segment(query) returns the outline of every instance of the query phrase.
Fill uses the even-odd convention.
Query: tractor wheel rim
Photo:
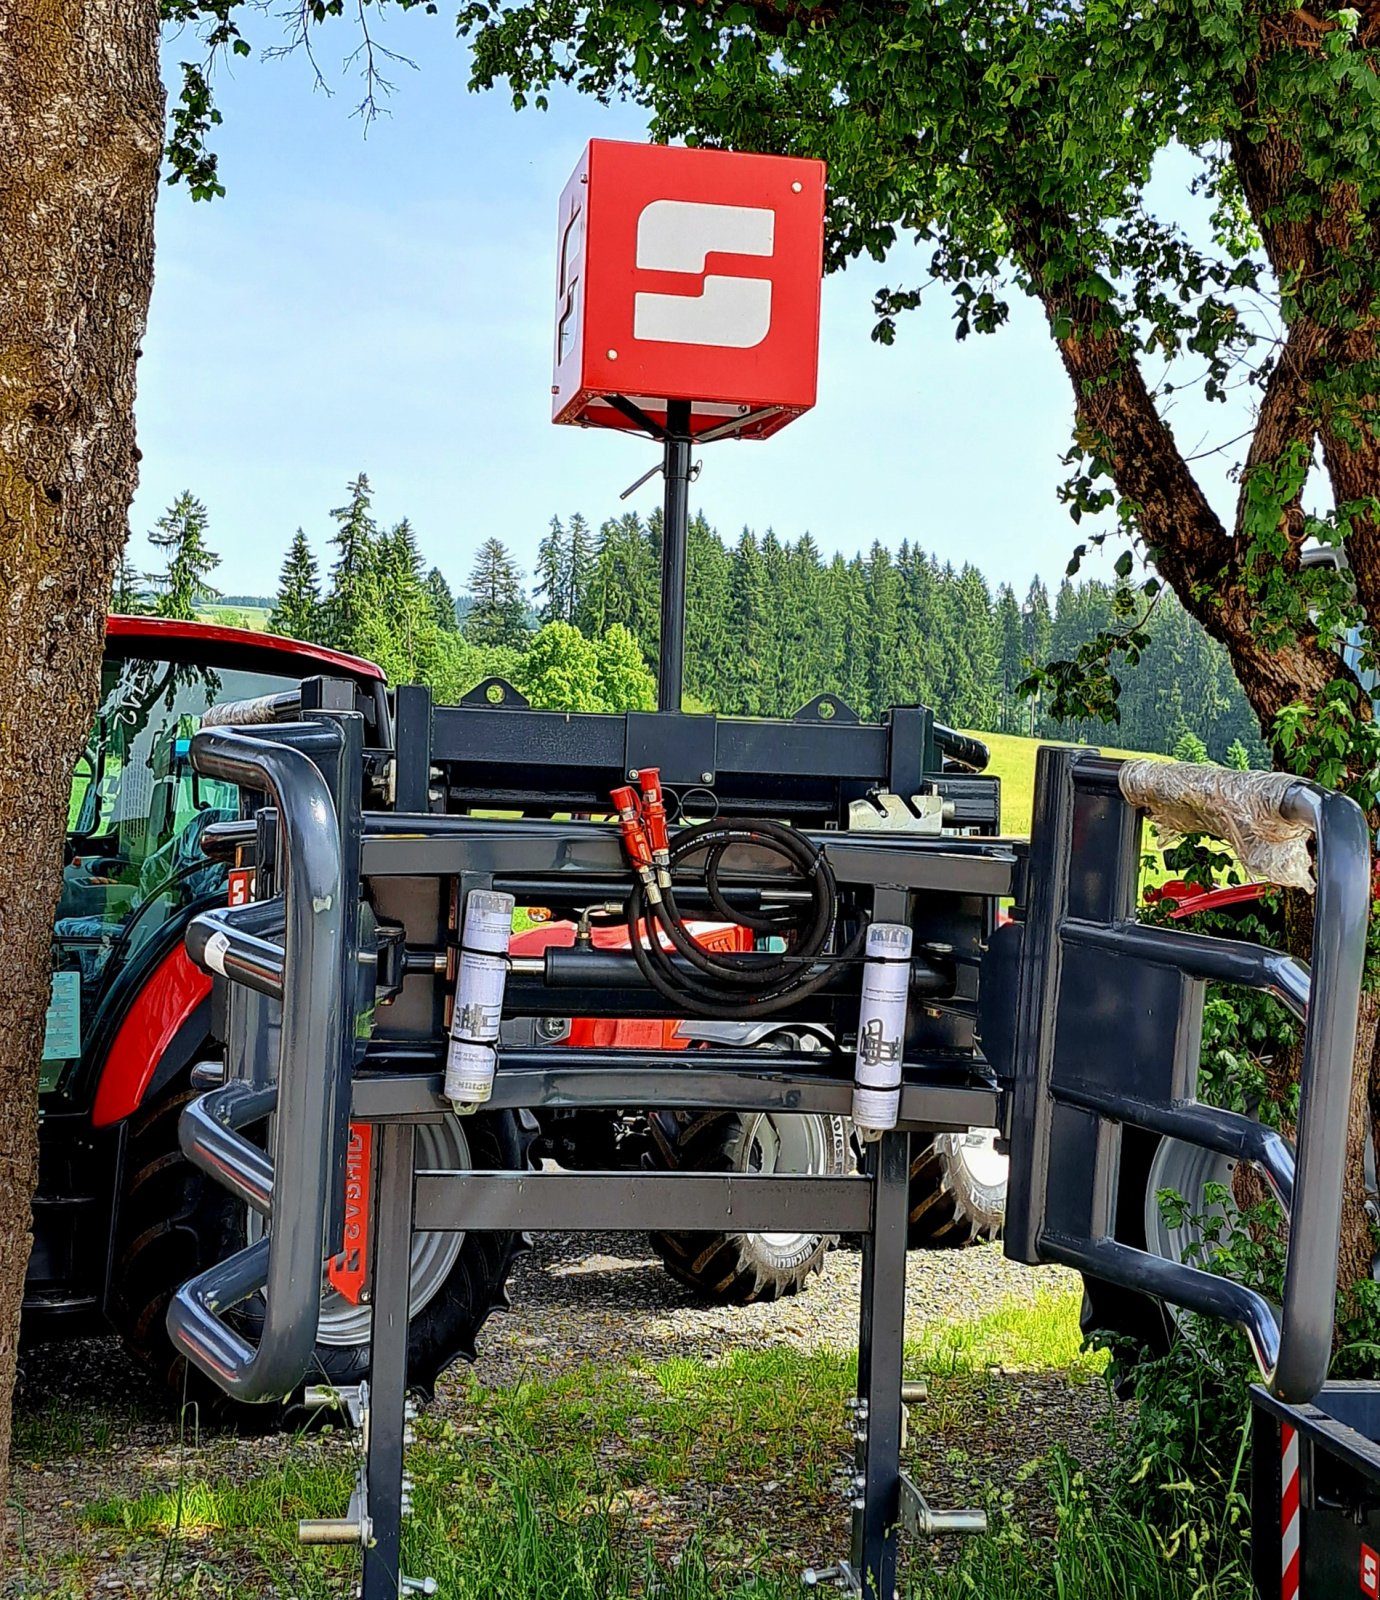
[[[1236,1163],[1224,1155],[1166,1136],[1159,1143],[1149,1170],[1144,1205],[1145,1236],[1150,1252],[1174,1263],[1205,1264],[1189,1257],[1192,1247],[1203,1244],[1203,1231],[1197,1218],[1227,1218],[1227,1209],[1219,1203],[1209,1204],[1204,1196],[1208,1184],[1230,1188]],[[1179,1195],[1187,1205],[1182,1222],[1172,1226],[1165,1216],[1157,1196],[1166,1191]],[[1186,1327],[1184,1310],[1165,1301],[1167,1311],[1182,1331]]]
[[[829,1158],[829,1140],[824,1119],[816,1115],[803,1113],[757,1113],[746,1119],[737,1161],[738,1170],[745,1173],[775,1173],[826,1176],[833,1170]],[[754,1235],[769,1249],[786,1255],[801,1248],[816,1235],[816,1230],[797,1231],[761,1231]]]
[[[415,1232],[412,1237],[411,1262],[410,1317],[414,1318],[431,1302],[454,1268],[463,1247],[465,1233]],[[349,1348],[368,1342],[372,1325],[372,1308],[368,1303],[353,1304],[333,1288],[327,1286],[320,1303],[317,1344],[335,1348]],[[470,1152],[466,1133],[458,1118],[452,1116],[439,1123],[418,1124],[413,1170],[464,1170],[470,1167]],[[251,1210],[249,1221],[250,1243],[262,1232],[262,1220]]]
[[[996,1148],[997,1129],[979,1129],[957,1137],[957,1154],[964,1167],[975,1184],[985,1189],[994,1190],[1004,1187],[1008,1180],[1009,1168],[1009,1157],[1000,1153]]]

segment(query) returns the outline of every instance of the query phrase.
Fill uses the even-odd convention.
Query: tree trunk
[[[0,1507],[7,1505],[11,1400],[37,1155],[37,1075],[50,978],[50,940],[59,887],[70,777],[93,721],[106,608],[136,479],[133,409],[135,367],[152,281],[153,217],[163,120],[157,0],[10,0],[0,11],[0,618],[0,941],[9,967],[0,992]],[[5,1530],[0,1527],[0,1569],[4,1569]]]

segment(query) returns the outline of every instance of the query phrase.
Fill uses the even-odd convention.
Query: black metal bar
[[[238,1198],[264,1216],[270,1212],[273,1188],[273,1165],[267,1154],[240,1137],[239,1130],[265,1118],[277,1108],[278,1086],[256,1087],[242,1081],[232,1081],[193,1100],[184,1110],[179,1121],[179,1139],[185,1154]]]
[[[1244,1331],[1261,1372],[1274,1373],[1279,1362],[1280,1332],[1274,1310],[1258,1292],[1201,1268],[1184,1265],[1107,1238],[1071,1238],[1048,1230],[1040,1236],[1043,1259],[1067,1265],[1182,1307],[1233,1323]],[[1324,1311],[1330,1325],[1334,1307],[1330,1300]]]
[[[872,1221],[872,1184],[865,1178],[761,1174],[572,1172],[540,1171],[419,1172],[416,1181],[415,1223],[418,1231],[517,1230],[540,1232],[626,1231],[636,1229],[759,1231],[806,1227],[841,1233],[866,1232]]]
[[[344,728],[327,723],[290,729],[203,729],[192,741],[195,770],[273,796],[278,810],[286,860],[284,971],[273,1182],[277,1200],[271,1234],[251,1248],[214,1265],[177,1291],[167,1313],[168,1331],[177,1349],[236,1399],[253,1402],[281,1400],[302,1380],[314,1348],[319,1312],[320,1269],[336,1161],[332,1127],[336,1100],[349,1105],[341,1043],[343,1031],[342,952],[353,947],[345,927],[344,879],[338,823],[329,787],[308,753],[334,761],[348,742]],[[259,1288],[268,1289],[263,1326],[257,1347],[222,1319],[222,1313]],[[201,1151],[194,1140],[185,1152],[214,1173],[217,1151]]]
[[[373,1533],[364,1550],[362,1600],[398,1600],[410,1290],[415,1126],[396,1122],[380,1129],[372,1246],[373,1299],[367,1466],[367,1505]]]
[[[396,771],[394,804],[399,813],[419,813],[428,810],[429,777],[431,761],[431,731],[432,705],[430,690],[422,686],[400,685],[395,694],[395,717]]]
[[[909,1135],[893,1131],[868,1147],[866,1165],[874,1191],[873,1229],[863,1237],[860,1321],[856,1467],[864,1480],[853,1501],[852,1563],[864,1600],[894,1600],[900,1497],[901,1386],[903,1361],[909,1164]]]
[[[565,1109],[590,1107],[671,1105],[687,1109],[730,1109],[815,1112],[847,1116],[852,1105],[852,1078],[805,1076],[788,1067],[764,1069],[762,1052],[702,1052],[701,1059],[716,1062],[712,1067],[649,1062],[630,1053],[546,1048],[522,1052],[523,1065],[515,1064],[516,1052],[504,1051],[489,1105],[494,1109],[540,1106]],[[909,1129],[939,1131],[995,1126],[997,1119],[997,1090],[948,1083],[910,1084],[902,1088],[901,1120]],[[353,1087],[354,1117],[369,1121],[449,1115],[449,1106],[440,1098],[441,1072],[433,1070],[358,1076]]]
[[[683,700],[689,486],[691,466],[690,401],[672,400],[668,401],[664,453],[664,484],[658,696],[658,709],[663,712],[680,712]]]
[[[1172,969],[1200,979],[1262,989],[1273,993],[1301,1021],[1306,1015],[1310,984],[1308,972],[1284,953],[1244,941],[1229,941],[1183,930],[1124,922],[1108,926],[1068,917],[1058,930],[1065,945],[1091,948]]]
[[[1101,1116],[1219,1152],[1235,1160],[1250,1161],[1264,1173],[1281,1204],[1287,1209],[1292,1205],[1295,1179],[1295,1160],[1293,1150],[1280,1133],[1244,1115],[1194,1103],[1153,1103],[1134,1096],[1063,1084],[1053,1091],[1058,1102],[1096,1112]]]

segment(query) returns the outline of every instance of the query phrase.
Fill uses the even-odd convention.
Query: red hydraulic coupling
[[[650,875],[653,861],[651,846],[646,834],[637,794],[629,785],[611,791],[611,798],[618,815],[620,832],[624,849],[630,863],[644,878]]]
[[[641,807],[644,826],[650,842],[656,864],[665,870],[669,865],[669,843],[666,814],[658,768],[641,768],[638,775],[641,790]]]

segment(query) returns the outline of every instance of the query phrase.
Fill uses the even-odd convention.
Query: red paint
[[[1255,882],[1206,890],[1182,880],[1171,880],[1157,887],[1152,886],[1145,891],[1144,897],[1147,903],[1171,902],[1173,907],[1169,914],[1172,920],[1179,920],[1201,912],[1221,910],[1234,905],[1257,902],[1272,891],[1272,885]]]
[[[370,1207],[372,1183],[372,1123],[350,1123],[346,1158],[346,1176],[344,1222],[341,1252],[330,1260],[327,1267],[327,1277],[332,1286],[352,1305],[359,1305],[367,1280]]]
[[[663,424],[668,398],[691,401],[693,433],[733,423],[740,437],[766,437],[812,406],[816,399],[825,188],[824,163],[795,158],[595,140],[587,148],[560,201],[553,421],[627,429],[639,426],[609,404],[607,396],[622,395]]]
[[[118,1123],[137,1109],[162,1057],[183,1025],[211,991],[212,978],[194,965],[180,942],[168,953],[146,981],[123,1020],[108,1053],[95,1098],[91,1122],[98,1127]]]
[[[170,642],[188,643],[199,646],[211,644],[250,648],[308,663],[315,668],[383,682],[386,675],[380,667],[365,659],[319,645],[246,629],[181,620],[116,614],[107,618],[107,638],[145,643],[157,654]]]
[[[684,1050],[692,1042],[679,1035],[680,1021],[673,1019],[612,1019],[574,1018],[563,1046],[570,1048],[632,1048],[648,1050]],[[557,921],[538,925],[511,937],[510,954],[533,956],[552,946],[568,947],[574,944],[575,926],[569,922]],[[717,951],[747,951],[753,948],[751,931],[738,925],[691,921],[685,925],[702,949]],[[628,950],[630,941],[626,924],[592,929],[592,942],[597,949]],[[661,934],[662,946],[670,948],[669,940]]]

